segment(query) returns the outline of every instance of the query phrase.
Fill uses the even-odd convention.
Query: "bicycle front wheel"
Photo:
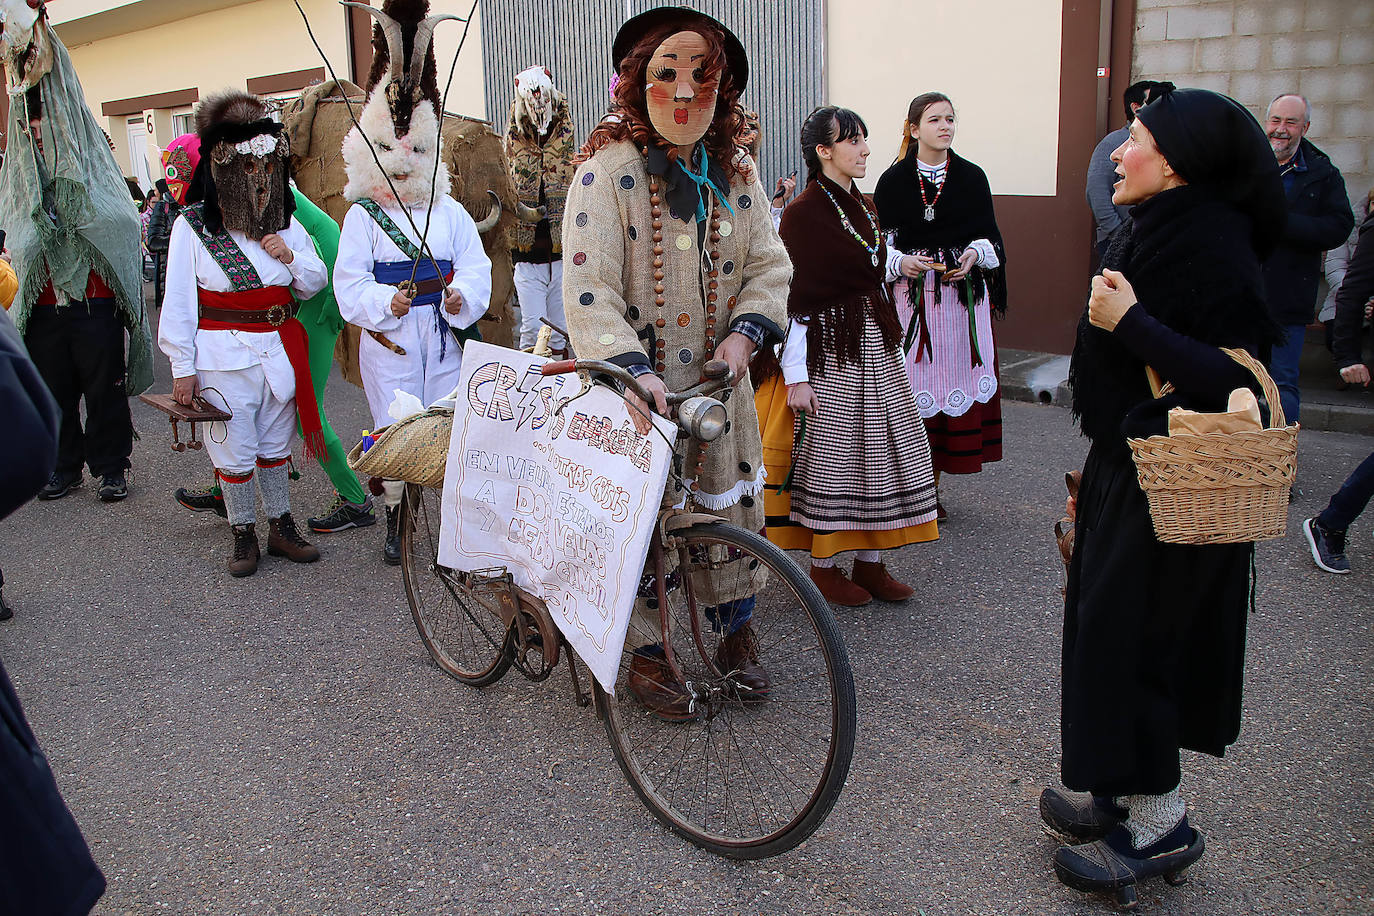
[[[403,581],[412,616],[422,641],[439,667],[456,679],[471,686],[482,687],[498,681],[512,665],[513,652],[500,616],[462,583],[461,574],[438,563],[441,489],[407,484],[400,522]]]
[[[664,722],[638,702],[629,684],[635,654],[626,648],[613,696],[597,688],[597,702],[617,760],[637,794],[661,822],[696,845],[725,856],[748,859],[777,855],[801,843],[819,827],[835,804],[849,771],[855,735],[855,694],[848,657],[829,606],[807,575],[781,550],[757,534],[723,523],[706,523],[684,530],[675,549],[664,552],[667,634],[660,634],[661,619],[632,618],[633,642],[666,645],[676,659],[693,700],[693,719]],[[729,639],[737,649],[749,629],[750,655],[766,672],[766,689],[744,690],[729,660],[740,656],[721,645]]]

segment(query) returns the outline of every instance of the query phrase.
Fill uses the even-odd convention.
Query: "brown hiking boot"
[[[828,602],[841,606],[854,607],[865,605],[871,601],[872,594],[849,579],[838,566],[818,567],[813,564],[810,568],[810,576]]]
[[[746,623],[722,641],[715,654],[715,663],[720,672],[734,682],[742,699],[762,700],[767,696],[772,686],[767,672],[759,661],[758,640],[752,624]]]
[[[245,577],[254,574],[258,567],[260,556],[259,544],[253,522],[248,524],[231,526],[233,541],[233,554],[228,564],[229,571],[233,577]]]
[[[288,511],[278,518],[270,519],[269,524],[268,551],[269,555],[285,557],[295,563],[308,563],[317,561],[320,557],[319,550],[305,540],[296,527],[291,515]]]
[[[914,594],[913,588],[894,579],[888,572],[883,562],[869,562],[856,560],[852,576],[854,584],[868,591],[872,596],[884,601],[897,602],[906,600]]]
[[[635,651],[632,655],[628,673],[627,686],[636,699],[655,717],[668,722],[684,722],[696,720],[702,714],[694,707],[693,696],[676,677],[663,655]]]

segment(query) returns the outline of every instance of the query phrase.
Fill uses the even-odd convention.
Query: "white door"
[[[147,158],[148,132],[144,119],[140,117],[128,119],[127,130],[132,171],[132,175],[145,193],[153,186],[152,174]]]

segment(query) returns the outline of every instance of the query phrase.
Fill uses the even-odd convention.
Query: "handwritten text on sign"
[[[621,651],[667,477],[671,447],[661,436],[636,434],[621,397],[599,386],[558,411],[559,404],[581,391],[576,375],[541,377],[542,358],[474,341],[465,347],[444,488],[439,563],[463,571],[505,566],[519,587],[544,600],[564,636],[607,691],[613,689]],[[654,419],[671,442],[675,430],[666,420]]]

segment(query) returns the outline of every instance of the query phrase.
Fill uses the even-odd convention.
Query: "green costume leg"
[[[319,462],[341,498],[350,503],[361,504],[367,498],[364,490],[356,475],[348,465],[345,451],[339,437],[332,428],[324,410],[324,392],[332,367],[335,342],[338,334],[326,325],[310,323],[306,325],[310,372],[318,404],[326,449],[319,458]]]

